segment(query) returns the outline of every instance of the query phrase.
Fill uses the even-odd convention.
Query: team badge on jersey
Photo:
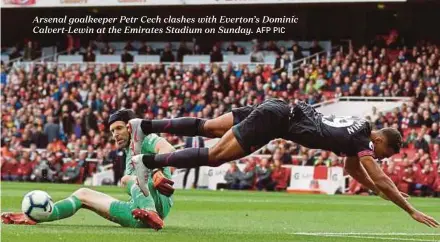
[[[370,141],[369,143],[369,147],[373,152],[374,150],[374,145],[372,141]]]

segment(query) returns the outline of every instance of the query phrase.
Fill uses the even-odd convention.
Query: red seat
[[[334,97],[334,92],[330,91],[323,91],[323,96],[324,96],[329,99],[333,99]]]
[[[407,138],[411,131],[412,130],[408,128],[408,129],[403,130],[403,137],[406,138]]]
[[[409,184],[405,182],[400,182],[397,187],[398,187],[399,191],[406,193],[408,193],[409,189]]]
[[[402,149],[403,152],[407,154],[408,158],[413,158],[417,151],[415,149],[411,148],[405,148],[407,149]]]

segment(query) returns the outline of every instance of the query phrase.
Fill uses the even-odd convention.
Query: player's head
[[[376,158],[381,159],[391,157],[391,156],[400,152],[400,148],[402,145],[402,137],[400,133],[397,129],[393,128],[384,128],[380,130],[379,130],[375,136],[373,137],[372,141],[374,145],[374,151]]]
[[[130,135],[127,128],[128,121],[132,119],[136,118],[136,115],[132,110],[128,109],[122,109],[115,112],[110,115],[108,123],[109,123],[110,131],[117,144],[119,148],[125,148],[129,146],[130,140]]]

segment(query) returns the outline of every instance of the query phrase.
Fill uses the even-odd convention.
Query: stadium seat
[[[9,56],[7,55],[3,55],[2,53],[1,57],[1,61],[6,62],[10,61],[9,60]]]
[[[223,58],[224,62],[242,63],[250,63],[250,56],[248,55],[223,55]]]
[[[277,56],[272,54],[270,55],[268,55],[264,56],[264,63],[267,64],[274,64],[276,60]]]
[[[310,51],[302,51],[303,56],[306,57],[310,56]]]
[[[160,56],[158,55],[135,55],[134,58],[134,62],[139,63],[159,63],[160,61]]]
[[[58,57],[58,61],[61,62],[83,62],[83,56],[81,55],[59,55]]]
[[[96,61],[94,62],[121,62],[121,56],[119,55],[96,55]]]
[[[183,63],[186,64],[193,64],[203,62],[210,62],[210,56],[208,55],[185,55],[183,59]]]

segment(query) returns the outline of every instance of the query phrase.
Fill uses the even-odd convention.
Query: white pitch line
[[[299,235],[313,236],[322,237],[334,237],[351,238],[368,239],[383,240],[387,240],[408,241],[429,242],[440,242],[440,240],[435,240],[419,239],[405,238],[385,237],[375,237],[370,235],[374,235],[376,234],[358,233],[294,233],[292,234]],[[355,234],[362,234],[369,235],[371,236],[352,235]],[[409,233],[400,233],[400,235],[409,235],[411,234]],[[439,235],[437,234],[422,234],[425,235]],[[410,235],[415,235],[416,234],[412,234]],[[383,232],[382,235],[384,234]]]
[[[293,234],[304,235],[361,235],[380,236],[436,236],[436,235],[440,236],[440,233],[404,233],[400,232],[380,233],[370,233],[366,232],[362,233],[356,232],[298,232]]]

